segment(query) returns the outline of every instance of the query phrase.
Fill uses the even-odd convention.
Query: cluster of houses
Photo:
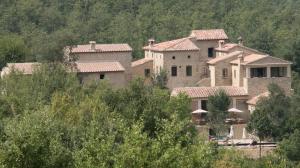
[[[143,59],[137,60],[132,62],[132,48],[127,44],[98,44],[94,41],[89,42],[89,44],[65,47],[65,59],[70,60],[75,58],[76,72],[81,83],[86,83],[97,80],[106,80],[110,82],[112,86],[119,88],[125,86],[133,79],[137,77],[143,77],[146,81],[150,81],[152,76],[159,74],[164,70],[167,75],[167,86],[171,91],[172,96],[176,96],[180,93],[185,93],[192,98],[193,121],[201,129],[205,128],[205,113],[207,113],[207,101],[209,96],[214,94],[222,88],[232,100],[230,107],[232,112],[236,112],[236,120],[232,119],[233,124],[237,125],[235,136],[239,139],[242,135],[244,125],[248,120],[259,98],[264,96],[268,96],[268,91],[267,86],[271,83],[275,83],[285,90],[286,94],[291,94],[291,62],[275,57],[269,55],[248,47],[244,46],[242,38],[238,38],[238,43],[230,43],[226,34],[223,29],[210,29],[208,30],[193,30],[188,37],[157,43],[154,39],[150,39],[147,46],[143,47],[145,55]],[[35,65],[40,64],[35,62],[33,63],[10,63],[2,69],[1,77],[5,76],[13,69],[19,70],[25,74],[32,74]]]

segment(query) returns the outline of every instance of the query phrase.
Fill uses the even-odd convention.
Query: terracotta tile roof
[[[196,37],[197,40],[227,40],[228,38],[228,37],[223,29],[210,29],[206,30],[192,30],[191,35],[189,36]]]
[[[247,101],[247,104],[254,105],[258,104],[256,103],[261,99],[259,98],[268,97],[269,96],[269,92],[265,92],[252,98]]]
[[[127,44],[95,44],[95,50],[92,50],[91,48],[91,44],[86,44],[84,45],[78,45],[72,49],[72,53],[94,53],[111,52],[131,52],[132,50],[132,48]]]
[[[219,56],[215,58],[210,60],[206,63],[211,64],[212,64],[212,65],[225,60],[231,58],[232,58],[236,57],[244,52],[240,51],[236,51],[234,52],[233,52],[227,55],[223,56]]]
[[[163,42],[155,44],[152,46],[147,46],[143,47],[144,50],[161,51],[196,51],[201,50],[190,40],[192,39],[186,38],[183,38],[179,39]]]
[[[228,95],[229,96],[246,96],[248,95],[243,87],[225,86],[218,86],[216,87],[186,87],[174,88],[171,94],[173,96],[175,96],[179,94],[180,93],[185,93],[191,97],[192,98],[206,98],[217,93],[218,90],[223,89]]]
[[[275,57],[267,55],[254,54],[250,54],[250,55],[245,56],[243,61],[242,64],[243,65],[253,64],[254,63],[258,61],[262,61],[258,64],[262,64],[263,61],[263,65],[264,64],[293,64],[289,61],[288,61]],[[230,63],[234,64],[238,64],[239,60],[237,59],[230,62]]]
[[[246,56],[245,56],[243,61],[242,64],[244,65],[257,61],[266,57],[268,57],[267,55],[251,54]],[[230,62],[230,63],[234,64],[238,64],[239,60],[237,59]]]
[[[22,72],[24,74],[32,74],[34,70],[34,68],[38,66],[39,64],[40,66],[40,63],[34,62],[28,62],[26,63],[7,63],[7,67],[4,67],[3,69],[3,73],[6,72],[4,73],[9,73],[13,68],[18,71]]]
[[[153,59],[152,59],[142,58],[144,59],[140,59],[133,62],[132,63],[131,65],[132,67],[140,65],[153,61]]]
[[[259,51],[255,49],[250,48],[243,45],[238,44],[234,43],[226,43],[222,48],[218,47],[214,49],[217,51],[222,52],[226,52],[226,53],[231,51],[231,50],[235,48],[239,48],[243,49],[247,51],[247,50],[251,52],[252,53],[260,54],[264,54],[264,53]]]
[[[224,44],[225,45],[221,48],[219,47],[215,48],[216,51],[220,51],[227,52],[231,49],[233,49],[235,47],[240,46],[238,44],[234,43],[228,43]]]
[[[124,67],[118,62],[87,62],[81,63],[83,62],[78,62],[76,63],[78,71],[79,72],[85,73],[98,72],[116,72],[125,71]]]

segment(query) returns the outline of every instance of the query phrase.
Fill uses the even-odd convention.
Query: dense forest
[[[14,72],[0,80],[0,167],[12,167],[21,168],[42,167],[46,168],[65,167],[176,167],[233,168],[240,167],[253,168],[272,167],[276,168],[300,166],[300,87],[297,72],[300,72],[300,0],[292,0],[183,0],[50,0],[0,0],[0,69],[8,62],[40,61],[45,63],[30,76]],[[135,59],[143,57],[141,47],[147,43],[148,38],[154,37],[157,42],[187,36],[192,29],[210,29],[212,28],[223,28],[227,33],[231,41],[236,42],[238,37],[242,36],[246,45],[275,56],[293,61],[294,78],[293,85],[294,92],[289,98],[276,86],[269,87],[271,95],[259,104],[248,125],[249,130],[261,130],[257,133],[260,138],[278,141],[278,147],[271,155],[257,159],[249,159],[238,151],[219,147],[214,143],[205,142],[191,123],[190,108],[191,99],[184,95],[171,97],[170,92],[162,87],[159,82],[149,86],[144,84],[142,79],[133,80],[127,88],[113,89],[105,82],[81,85],[75,75],[67,72],[64,66],[59,63],[63,58],[62,50],[64,46],[85,43],[92,40],[102,43],[129,43],[134,49],[133,55]],[[225,99],[211,97],[211,104],[219,104]],[[220,109],[216,108],[212,110],[218,113]]]
[[[275,56],[285,58],[294,62],[298,68],[300,51],[300,1],[296,0],[225,0],[221,1],[211,0],[168,0],[166,1],[154,0],[53,0],[1,0],[0,7],[0,55],[5,62],[10,61],[43,61],[48,60],[52,61],[61,59],[63,46],[86,43],[91,40],[95,40],[99,43],[129,43],[134,49],[134,57],[138,58],[143,56],[142,51],[142,46],[146,44],[149,38],[153,37],[159,42],[189,35],[191,29],[200,29],[223,28],[227,33],[231,41],[236,42],[238,37],[242,36],[247,46],[255,48]],[[16,56],[13,58],[4,58],[8,54]]]

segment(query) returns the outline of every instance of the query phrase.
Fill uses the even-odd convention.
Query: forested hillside
[[[286,58],[294,61],[298,66],[300,51],[300,1],[296,0],[225,0],[221,1],[213,0],[163,0],[52,0],[1,0],[0,7],[0,52],[2,67],[4,62],[11,61],[60,60],[62,55],[62,48],[67,45],[85,43],[91,40],[95,40],[100,43],[128,43],[135,49],[134,58],[142,57],[141,47],[147,43],[148,38],[153,37],[158,41],[167,40],[188,35],[192,29],[219,28],[224,28],[228,34],[231,41],[236,41],[238,36],[242,36],[247,46],[252,47],[276,56]],[[14,55],[13,59],[6,55]]]
[[[195,167],[206,168],[292,168],[300,166],[300,133],[299,106],[300,92],[298,88],[291,99],[282,94],[271,94],[264,108],[271,122],[264,122],[262,128],[266,128],[268,135],[281,141],[277,151],[260,159],[250,159],[237,150],[219,147],[213,142],[207,142],[199,135],[191,121],[190,110],[191,100],[187,95],[180,94],[176,97],[171,97],[169,91],[155,86],[145,86],[140,79],[131,82],[128,87],[115,90],[102,82],[81,86],[75,74],[67,73],[63,65],[50,63],[43,65],[30,76],[24,75],[14,72],[0,80],[0,168],[7,168],[97,168],[101,167],[108,168],[149,168],[180,168],[184,167],[191,168]],[[212,98],[213,102],[220,102],[220,98],[216,101]]]

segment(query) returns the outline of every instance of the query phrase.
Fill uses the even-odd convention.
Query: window
[[[186,66],[186,76],[192,76],[192,66]]]
[[[229,69],[225,68],[222,70],[222,74],[223,78],[227,78],[228,76],[228,70]]]
[[[262,77],[267,77],[267,68],[251,68],[251,78],[257,77],[261,78]]]
[[[144,72],[145,77],[149,77],[150,75],[150,69],[145,69]]]
[[[177,66],[172,66],[171,69],[171,76],[177,76]]]
[[[271,77],[286,77],[287,75],[287,68],[285,67],[271,67]]]
[[[201,100],[201,109],[206,110],[207,110],[207,100]]]
[[[173,57],[171,58],[175,60],[175,56],[171,56]]]
[[[208,57],[214,57],[214,48],[208,48]]]
[[[186,57],[189,59],[192,57],[189,55]]]
[[[100,74],[100,80],[104,79],[105,78],[105,74]]]

